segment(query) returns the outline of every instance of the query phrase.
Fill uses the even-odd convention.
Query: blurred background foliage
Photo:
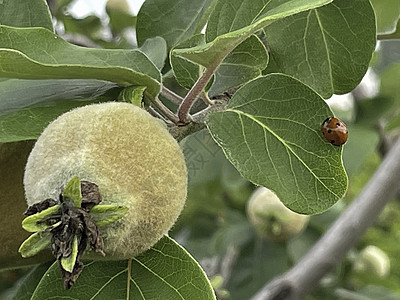
[[[180,142],[186,158],[189,175],[189,187],[187,203],[182,215],[170,234],[197,259],[210,277],[219,299],[244,300],[251,296],[269,280],[288,269],[305,254],[366,184],[396,137],[400,135],[400,40],[380,40],[368,73],[360,85],[350,94],[332,97],[328,101],[337,116],[347,124],[351,136],[344,148],[343,160],[349,176],[349,189],[345,197],[325,213],[311,217],[307,226],[297,235],[284,241],[274,242],[258,236],[248,217],[246,210],[248,199],[257,187],[241,177],[237,171],[232,167],[206,130],[200,131]],[[319,286],[307,299],[400,299],[400,188],[399,193],[386,207],[373,227],[369,229],[355,248],[350,251],[342,263],[322,279]],[[57,33],[70,42],[84,46],[107,48],[137,48],[135,33],[136,16],[132,15],[125,0],[108,0],[106,7],[106,16],[91,15],[78,19],[70,11],[73,0],[48,1],[53,15]],[[397,0],[391,1],[393,5],[374,0],[373,4],[376,10],[379,34],[385,34],[400,16],[400,7]],[[28,269],[0,271],[0,295],[6,296],[7,290],[17,285]],[[164,85],[182,96],[187,92],[173,79],[168,62],[163,67]],[[372,245],[381,250],[365,254],[363,250]]]

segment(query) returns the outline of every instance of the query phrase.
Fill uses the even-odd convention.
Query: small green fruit
[[[268,189],[260,186],[250,197],[247,207],[248,216],[258,235],[268,240],[276,242],[277,241],[285,241],[299,233],[308,224],[309,216],[296,213],[285,207],[276,195]]]
[[[360,272],[371,272],[379,277],[386,277],[390,272],[390,260],[387,254],[379,248],[373,245],[369,245],[362,250],[357,256],[353,266],[355,271]]]
[[[109,225],[100,228],[100,233],[104,240],[104,252],[113,258],[130,258],[150,248],[171,228],[183,208],[187,191],[187,174],[185,162],[181,149],[162,123],[140,108],[127,103],[108,102],[78,108],[62,115],[47,127],[37,141],[29,157],[24,177],[24,184],[28,206],[48,198],[57,199],[68,181],[75,176],[98,185],[103,205],[119,205],[128,207],[127,213],[119,220]]]
[[[109,11],[119,11],[123,12],[128,13],[130,9],[128,4],[126,0],[108,0],[106,4],[106,10]]]

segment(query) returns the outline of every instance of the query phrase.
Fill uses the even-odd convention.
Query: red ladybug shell
[[[348,130],[346,126],[342,121],[337,118],[333,117],[329,117],[331,118],[328,118],[322,123],[321,128],[322,133],[327,141],[332,144],[336,146],[338,146],[342,145],[347,142],[348,136]]]

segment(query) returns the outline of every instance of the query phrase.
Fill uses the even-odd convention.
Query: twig
[[[368,183],[358,196],[321,238],[300,261],[287,272],[281,276],[266,284],[251,300],[292,299],[301,299],[314,288],[319,280],[342,260],[349,249],[354,246],[368,227],[372,225],[374,221],[389,200],[393,197],[397,190],[400,179],[400,138],[398,138],[392,149],[388,153],[383,161]]]
[[[183,100],[183,98],[175,93],[164,86],[162,86],[161,94],[165,97],[170,100],[174,103],[179,105]]]
[[[230,278],[233,273],[233,270],[239,256],[240,252],[237,246],[231,245],[230,244],[227,249],[220,266],[221,271],[220,272],[223,279],[223,283],[221,288],[226,288],[226,283],[229,282]]]
[[[385,34],[377,35],[377,40],[388,40],[399,39],[400,37],[400,33],[396,32],[395,33],[389,34]]]

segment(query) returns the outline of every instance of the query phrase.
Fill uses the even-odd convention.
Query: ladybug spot
[[[336,142],[333,140],[331,140],[330,143],[333,144]]]
[[[331,133],[333,131],[330,129],[328,129],[328,133]]]

